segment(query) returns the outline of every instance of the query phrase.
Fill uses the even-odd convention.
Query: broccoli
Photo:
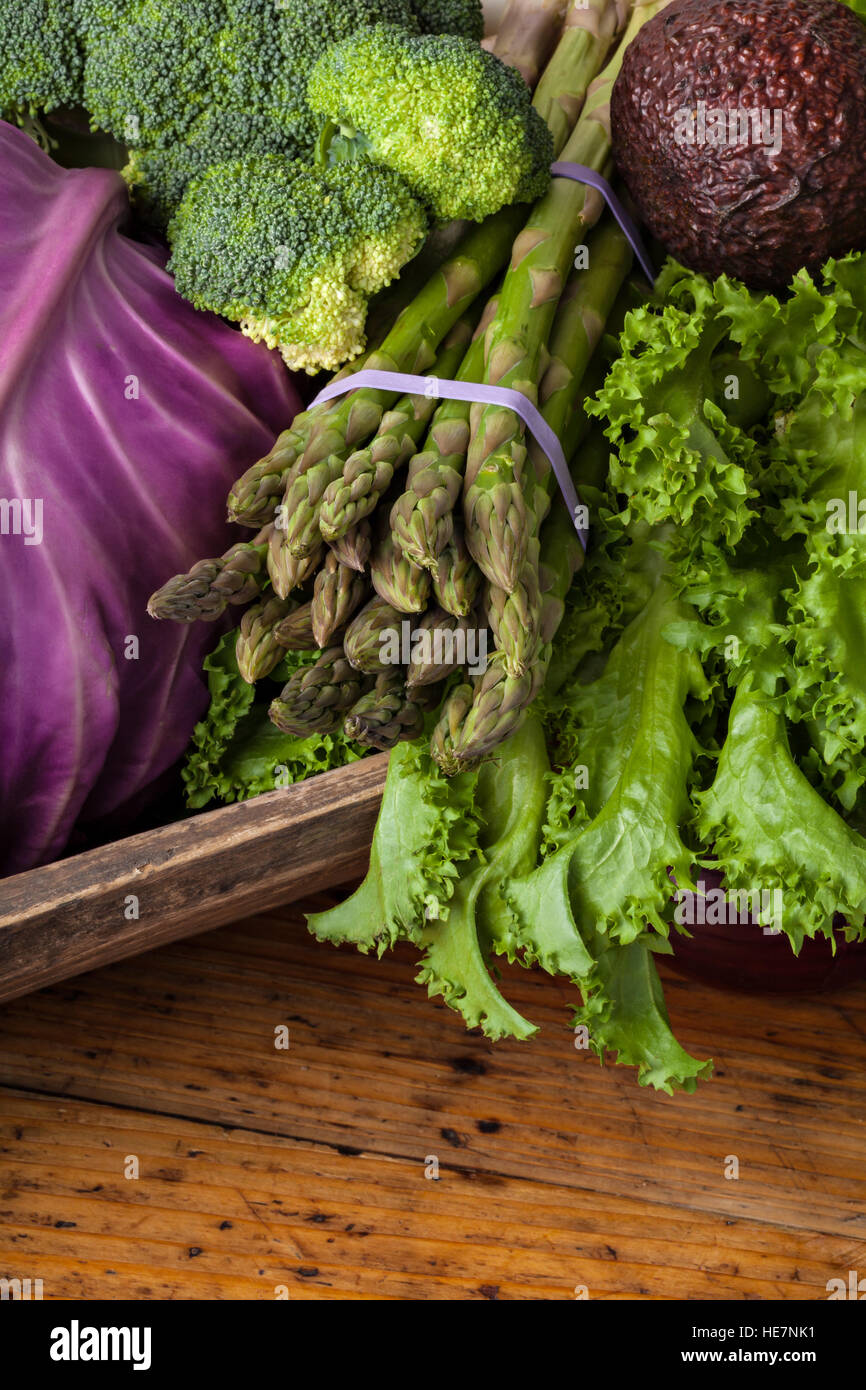
[[[199,308],[212,310],[240,323],[246,335],[278,348],[289,367],[309,371],[335,368],[363,350],[367,297],[390,282],[419,248],[428,230],[425,212],[400,177],[365,160],[324,169],[269,154],[250,156],[213,166],[190,183],[167,232],[173,255],[169,263],[179,292]]]
[[[358,32],[328,49],[313,68],[306,91],[311,109],[326,122],[320,143],[320,157],[335,163],[361,153],[399,173],[438,218],[482,219],[508,203],[532,201],[546,191],[553,154],[552,136],[545,122],[531,106],[529,89],[519,74],[472,41],[456,36],[414,36],[395,26],[378,25]]]
[[[411,7],[415,14],[422,33],[459,35],[478,41],[484,36],[484,21],[481,0],[411,0]]]
[[[166,148],[130,150],[129,162],[123,171],[138,207],[151,222],[164,229],[180,203],[190,181],[211,166],[249,155],[272,153],[291,158],[299,158],[304,151],[287,131],[266,116],[233,109],[211,108],[194,122],[185,139]]]
[[[290,131],[297,140],[313,144],[318,127],[305,102],[306,82],[313,64],[332,42],[343,39],[360,28],[382,22],[392,23],[416,34],[420,30],[410,0],[225,0],[229,20],[219,38],[220,62],[227,88],[222,103],[243,110],[256,110],[266,114]]]
[[[78,41],[74,13],[67,0],[0,0],[0,113],[14,119],[64,105],[73,105],[81,100],[82,55]]]
[[[203,0],[78,0],[79,24],[84,33],[85,51],[83,99],[94,129],[101,128],[128,145],[157,149],[183,138],[202,111],[212,104],[214,88],[218,81],[218,36],[225,19],[225,4]]]

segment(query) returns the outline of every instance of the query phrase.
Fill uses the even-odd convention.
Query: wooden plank
[[[563,1185],[514,1178],[484,1183],[466,1169],[443,1169],[438,1180],[425,1179],[423,1163],[336,1151],[320,1145],[81,1103],[51,1101],[21,1092],[2,1097],[0,1128],[0,1276],[42,1279],[44,1299],[273,1299],[282,1288],[293,1298],[573,1299],[579,1285],[593,1298],[813,1299],[826,1297],[827,1280],[848,1269],[855,1253],[847,1236],[821,1238],[759,1222],[683,1211],[667,1203],[649,1209],[632,1195],[589,1194]],[[138,1160],[138,1177],[125,1177],[132,1155]]]
[[[511,966],[502,970],[505,995],[542,1029],[530,1043],[495,1043],[466,1032],[460,1019],[413,984],[418,956],[408,947],[380,960],[320,945],[307,936],[298,910],[288,908],[87,976],[0,1009],[0,1084],[82,1100],[234,1128],[239,1143],[245,1130],[292,1142],[307,1141],[403,1163],[417,1174],[433,1154],[444,1172],[463,1174],[492,1199],[522,1181],[571,1193],[567,1206],[607,1210],[624,1195],[637,1201],[648,1232],[677,1211],[680,1221],[711,1220],[723,1256],[725,1232],[748,1220],[783,1230],[792,1250],[848,1250],[848,1268],[866,1267],[866,1080],[861,1062],[866,1025],[866,994],[861,987],[818,997],[755,997],[724,993],[665,974],[666,993],[677,1036],[695,1055],[716,1057],[717,1076],[690,1096],[667,1097],[637,1087],[633,1071],[606,1067],[576,1049],[569,1024],[572,993],[566,982]],[[654,1296],[674,1296],[658,1269],[639,1284]],[[680,1296],[712,1296],[693,1270]],[[276,1050],[274,1029],[288,1026],[290,1049]],[[726,1177],[729,1156],[739,1160],[739,1178]],[[321,895],[306,906],[322,907],[331,895]]]
[[[292,901],[306,893],[342,882],[364,871],[387,768],[387,755],[379,755],[321,775],[299,785],[196,816],[181,822],[131,837],[48,866],[0,880],[0,1002],[96,967],[231,921],[249,912]]]

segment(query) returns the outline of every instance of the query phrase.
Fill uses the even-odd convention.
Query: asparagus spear
[[[578,118],[585,99],[588,85],[602,66],[614,42],[625,26],[629,12],[631,0],[572,0],[558,44],[537,85],[533,103],[552,131],[556,155],[563,148]]]
[[[465,652],[465,635],[477,620],[471,616],[458,618],[435,606],[427,610],[413,630],[411,653],[406,678],[407,689],[413,693],[420,687],[438,682],[453,674],[463,665],[461,653]]]
[[[265,566],[271,527],[266,527],[251,541],[234,545],[220,557],[197,562],[189,572],[173,577],[152,595],[148,602],[147,611],[152,618],[188,622],[199,620],[212,621],[221,616],[227,605],[246,604],[257,597],[267,578]]]
[[[446,775],[454,775],[486,757],[518,728],[526,711],[542,689],[552,654],[553,640],[563,616],[565,598],[576,570],[583,562],[582,548],[564,502],[558,497],[543,532],[542,540],[545,562],[542,572],[542,609],[539,633],[540,642],[532,665],[515,676],[510,675],[502,661],[491,661],[484,674],[473,683],[457,686],[446,701],[431,739],[431,753]],[[575,470],[579,484],[580,456]]]
[[[288,471],[304,452],[317,421],[317,411],[305,410],[295,417],[290,427],[281,433],[267,455],[247,469],[232,487],[228,499],[228,519],[245,526],[259,527],[272,520],[276,509],[284,492]],[[341,369],[332,379],[338,380],[359,370],[368,364],[369,352]]]
[[[378,674],[373,689],[361,697],[351,709],[344,722],[344,731],[354,742],[385,752],[401,740],[414,739],[420,735],[424,726],[424,712],[427,705],[423,698],[424,691],[412,696],[406,691],[401,667]]]
[[[401,613],[377,595],[364,606],[352,621],[346,631],[343,642],[346,657],[357,670],[375,675],[391,664],[382,657],[384,644],[395,637],[399,640],[402,620]]]
[[[322,495],[318,518],[321,534],[329,542],[337,539],[374,511],[380,499],[390,485],[395,471],[404,465],[413,454],[436,408],[438,398],[432,391],[425,395],[405,395],[383,416],[378,432],[368,446],[350,454],[337,477],[330,482]],[[472,337],[474,317],[465,316],[457,322],[444,339],[430,377],[451,378],[460,366]]]
[[[324,648],[334,633],[345,626],[349,619],[368,594],[368,584],[355,568],[342,564],[332,550],[328,550],[322,567],[316,576],[311,607],[311,628],[318,646]]]
[[[485,381],[519,390],[535,404],[548,334],[578,245],[604,209],[599,192],[565,178],[555,178],[548,193],[536,204],[513,249],[511,263],[500,292],[498,313],[485,334]],[[531,494],[525,459],[515,454],[511,446],[522,441],[525,430],[518,416],[507,407],[478,405],[471,412],[472,437],[468,451],[464,501],[468,544],[476,561],[491,582],[511,591],[516,583],[527,551],[525,498]],[[644,22],[664,6],[665,0],[638,0],[619,48],[589,88],[581,116],[563,150],[562,158],[604,172],[610,165],[609,98],[626,47]],[[517,500],[518,487],[524,498],[523,507]],[[506,541],[502,532],[516,528]],[[476,516],[480,528],[471,527]]]
[[[411,461],[406,491],[392,509],[392,526],[402,549],[417,563],[432,568],[451,537],[453,510],[458,498],[465,470],[470,405],[446,401],[436,414],[424,451]],[[615,37],[622,31],[631,0],[572,0],[562,37],[536,89],[534,104],[551,127],[558,155],[579,116],[588,86],[596,76]],[[492,515],[501,527],[509,523],[518,530],[526,513],[516,477],[511,491],[501,492],[492,507]],[[463,381],[484,381],[484,347],[477,339],[458,376]],[[508,26],[504,21],[500,32],[504,57],[509,47]],[[519,567],[520,551],[503,577],[509,582]],[[525,454],[517,461],[511,455],[500,459],[503,469],[525,461]],[[498,301],[491,301],[492,315],[483,321],[484,332],[497,315]],[[549,15],[551,7],[542,0],[535,13]],[[475,505],[486,507],[485,516],[491,515],[491,507],[478,498]],[[531,11],[527,23],[534,24]]]
[[[533,88],[557,41],[565,12],[567,0],[511,0],[499,23],[492,51],[505,63],[518,69],[529,87]]]
[[[269,718],[282,732],[301,738],[314,732],[332,733],[339,728],[345,714],[373,682],[353,668],[346,658],[341,644],[337,643],[325,649],[313,665],[296,671],[269,709]]]
[[[394,539],[389,525],[379,527],[379,537],[371,559],[370,575],[374,589],[383,600],[401,613],[419,613],[425,609],[431,588],[431,577],[427,571],[419,567],[406,557]]]
[[[365,572],[372,549],[372,529],[370,520],[366,519],[359,523],[343,536],[330,543],[330,548],[342,564],[361,573]]]
[[[453,512],[461,491],[470,434],[469,425],[470,403],[445,399],[436,411],[423,451],[415,455],[410,463],[406,490],[395,502],[391,512],[390,522],[399,546],[416,564],[434,570],[440,553],[450,541],[453,529]],[[467,382],[479,381],[483,374],[484,354],[483,333],[494,315],[497,302],[495,298],[490,301],[479,325],[479,330],[461,366],[456,379]]]
[[[475,606],[482,584],[482,575],[469,554],[462,527],[458,522],[454,529],[451,541],[440,553],[433,576],[433,590],[438,603],[447,612],[457,617],[467,617]]]
[[[502,662],[492,661],[484,674],[473,683],[457,686],[446,701],[431,739],[431,753],[446,775],[455,775],[486,757],[518,728],[527,710],[542,689],[552,651],[552,638],[561,620],[564,605],[556,592],[544,597],[543,631],[551,635],[540,648],[534,666],[517,677],[509,676]],[[564,582],[566,592],[573,571],[569,570]],[[575,536],[574,544],[580,548]]]
[[[247,683],[252,684],[268,675],[285,655],[285,647],[277,640],[276,629],[295,607],[293,603],[270,594],[246,610],[242,617],[236,642],[235,653],[240,674]]]
[[[551,337],[549,362],[541,382],[542,415],[560,439],[564,441],[568,423],[578,397],[580,386],[632,261],[632,253],[627,240],[613,218],[605,219],[590,240],[588,269],[573,273],[559,304]],[[495,641],[510,675],[519,676],[533,663],[540,640],[541,598],[539,575],[540,552],[538,539],[555,481],[548,459],[533,441],[529,448],[534,462],[525,482],[532,494],[526,500],[526,558],[512,590],[491,584],[488,590],[489,618]]]
[[[324,554],[324,546],[321,542],[305,555],[293,555],[284,544],[284,531],[274,522],[268,529],[269,533],[266,561],[268,576],[278,597],[286,598],[296,588],[306,582],[317,570]]]
[[[314,634],[312,619],[312,604],[308,602],[296,606],[277,626],[274,631],[274,638],[284,650],[311,650],[326,644],[318,642]]]
[[[529,543],[526,561],[515,586],[511,592],[494,585],[487,585],[486,600],[487,619],[494,637],[494,644],[509,676],[516,677],[524,675],[529,669],[540,645],[540,627],[542,612],[542,598],[539,574],[539,541],[534,536]]]

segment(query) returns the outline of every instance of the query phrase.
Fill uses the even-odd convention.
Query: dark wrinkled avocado
[[[615,161],[646,225],[680,263],[713,276],[726,272],[759,289],[782,289],[801,266],[816,270],[828,257],[866,248],[866,24],[838,0],[674,0],[643,27],[627,50],[610,102]]]

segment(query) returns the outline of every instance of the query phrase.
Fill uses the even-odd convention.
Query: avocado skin
[[[830,257],[866,248],[866,27],[856,14],[835,0],[675,0],[645,24],[628,48],[611,96],[611,128],[616,165],[647,227],[683,265],[714,277],[724,272],[757,289],[782,289],[802,266],[814,272]],[[783,125],[779,155],[760,143],[723,145],[676,143],[674,113],[685,107],[695,111],[700,100],[711,108],[781,109]]]

